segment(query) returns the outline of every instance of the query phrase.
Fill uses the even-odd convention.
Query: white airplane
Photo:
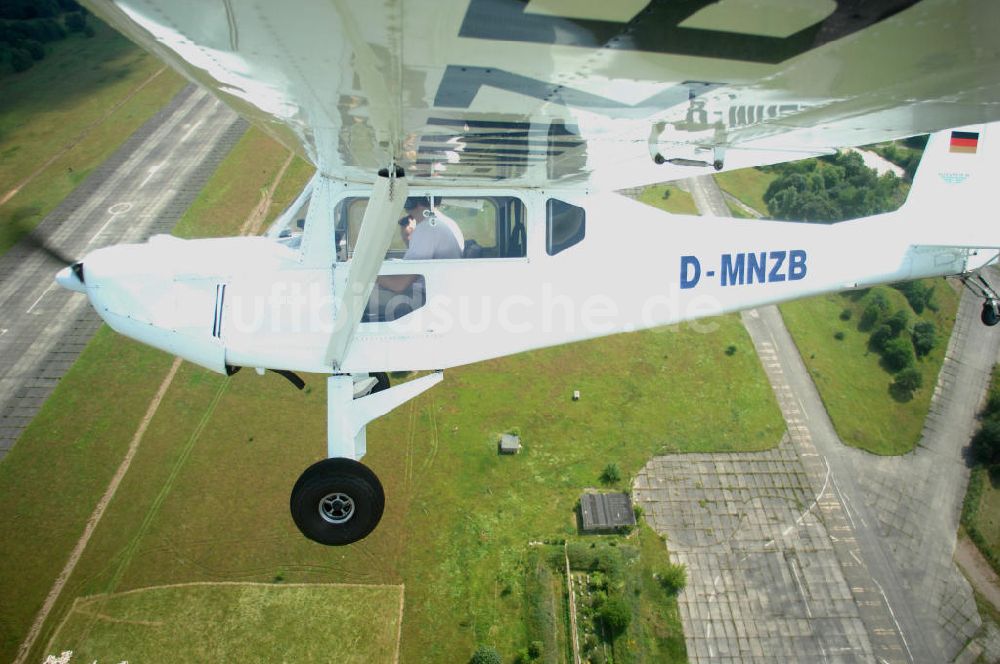
[[[375,474],[359,462],[366,452],[366,424],[442,381],[442,369],[528,350],[663,325],[834,291],[938,275],[972,276],[997,258],[1000,239],[990,207],[1000,148],[1000,99],[999,6],[990,0],[796,0],[619,0],[383,0],[363,3],[346,0],[85,0],[93,11],[306,157],[317,168],[315,177],[265,236],[190,241],[159,235],[145,244],[98,248],[56,276],[62,286],[85,293],[104,320],[118,332],[225,375],[242,368],[328,374],[328,458],[306,469],[291,492],[291,516],[306,537],[329,546],[356,542],[377,527],[385,494]],[[831,153],[834,149],[934,131],[908,201],[898,212],[830,225],[671,215],[614,193],[620,188]],[[978,277],[987,325],[1000,319],[995,291]],[[431,371],[389,388],[385,371]]]

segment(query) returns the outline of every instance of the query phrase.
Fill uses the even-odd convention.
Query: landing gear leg
[[[962,277],[963,284],[969,289],[983,297],[984,301],[981,314],[981,320],[983,324],[991,327],[1000,323],[1000,296],[981,275],[977,273],[973,278],[970,274]]]
[[[366,453],[366,427],[367,423],[422,393],[442,380],[444,374],[436,372],[394,387],[382,386],[378,376],[340,374],[328,377],[328,458],[311,466],[300,476],[291,493],[290,508],[294,523],[306,537],[321,544],[336,546],[349,544],[364,538],[374,530],[382,516],[385,500],[383,488],[375,473],[359,461]],[[357,389],[361,380],[368,383],[362,391]],[[371,389],[372,377],[381,389]],[[360,391],[364,396],[354,397]]]

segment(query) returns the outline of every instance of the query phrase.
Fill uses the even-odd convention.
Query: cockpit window
[[[513,197],[472,197],[442,196],[433,198],[433,215],[453,222],[458,229],[455,235],[461,238],[461,252],[449,257],[472,259],[522,257],[526,255],[525,210],[523,202]],[[349,197],[340,202],[336,214],[338,260],[347,261],[353,255],[368,200],[363,197]],[[398,233],[394,233],[387,257],[399,259],[405,258],[415,223],[405,214],[399,221]],[[432,197],[420,197],[429,202]]]
[[[555,255],[573,246],[583,240],[585,235],[585,210],[581,207],[576,206],[557,199],[548,199],[546,206],[546,250],[549,255]]]

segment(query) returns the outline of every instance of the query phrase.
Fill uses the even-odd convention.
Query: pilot
[[[461,259],[465,243],[463,234],[457,223],[437,209],[440,199],[436,197],[409,197],[403,204],[408,216],[399,220],[401,237],[408,248],[402,259],[410,260]],[[423,280],[418,274],[404,275],[383,275],[378,278],[369,300],[366,320],[391,321],[424,303]]]
[[[404,203],[404,208],[414,224],[407,251],[403,258],[408,260],[451,259],[461,258],[464,246],[464,236],[457,223],[436,209],[441,199],[434,197],[433,202],[434,209],[431,208],[432,202],[429,197],[408,197]]]
[[[398,224],[400,228],[400,237],[404,246],[408,248],[410,244],[410,241],[415,225],[414,221],[407,215],[398,220]]]

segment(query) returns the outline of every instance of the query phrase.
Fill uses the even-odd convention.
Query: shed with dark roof
[[[612,531],[621,528],[636,526],[636,521],[629,494],[622,493],[584,493],[580,501],[583,532],[591,532]]]

